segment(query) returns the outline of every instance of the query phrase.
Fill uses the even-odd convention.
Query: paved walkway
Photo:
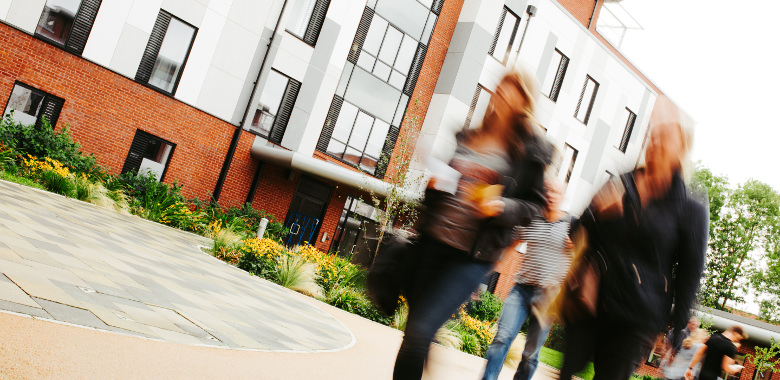
[[[389,379],[403,333],[340,310],[245,273],[202,252],[198,247],[210,244],[207,239],[144,220],[38,190],[0,181],[0,337],[0,378],[217,378],[240,377],[273,379]],[[435,345],[426,379],[477,379],[485,360]],[[543,366],[534,379],[550,378]],[[511,372],[505,369],[501,379],[511,379]]]

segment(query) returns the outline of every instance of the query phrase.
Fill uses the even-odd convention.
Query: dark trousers
[[[457,310],[467,299],[493,267],[493,263],[474,260],[464,252],[430,238],[422,237],[418,257],[415,267],[416,273],[412,282],[409,298],[409,314],[403,340],[395,363],[393,380],[421,379],[430,345],[438,330]]]
[[[593,359],[595,375],[593,380],[613,380],[628,379],[639,366],[645,362],[654,346],[658,333],[651,331],[638,331],[627,328],[619,328],[613,324],[592,319],[566,324],[566,349],[564,355],[564,359],[559,380],[570,380],[573,374],[581,370],[589,360]]]

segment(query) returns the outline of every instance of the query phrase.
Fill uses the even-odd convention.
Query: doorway
[[[308,176],[302,175],[300,179],[292,200],[283,226],[290,231],[285,241],[286,247],[291,247],[302,244],[315,242],[323,220],[332,191],[332,186]]]
[[[330,250],[348,259],[354,263],[366,267],[370,267],[373,261],[378,241],[379,224],[376,219],[376,209],[357,198],[349,196],[347,199],[338,224]]]

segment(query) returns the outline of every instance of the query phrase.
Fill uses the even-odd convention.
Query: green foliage
[[[377,310],[373,304],[363,292],[357,289],[339,286],[333,288],[328,292],[325,298],[325,302],[348,312],[359,315],[370,320],[387,325],[390,323],[390,317],[385,316]]]
[[[42,190],[47,190],[43,186],[29,178],[25,177],[19,176],[10,172],[4,171],[0,171],[0,180],[3,180]]]
[[[317,274],[316,276],[317,265],[306,261],[303,257],[297,256],[283,255],[277,257],[275,264],[269,274],[270,280],[282,286],[316,298],[322,297],[322,289],[317,283]]]
[[[776,342],[772,337],[770,347],[755,346],[755,352],[746,355],[745,360],[751,362],[758,371],[769,369],[774,373],[780,370],[780,363],[776,359],[780,353],[780,343]]]
[[[780,276],[775,274],[780,272],[780,257],[775,261],[773,251],[776,251],[778,235],[780,231],[780,195],[768,185],[755,180],[749,180],[734,189],[728,188],[728,180],[724,177],[714,175],[707,169],[700,165],[694,175],[693,189],[707,189],[710,211],[710,228],[707,259],[704,272],[704,276],[699,292],[699,301],[702,305],[722,310],[726,307],[727,302],[741,303],[751,284],[764,295],[762,301],[762,313],[768,318],[772,314],[780,318],[776,311],[771,311],[774,305],[780,305]],[[769,266],[758,265],[764,262]]]
[[[0,140],[0,170],[7,170],[13,168],[15,171],[16,162],[18,154],[12,149],[5,146]]]
[[[47,190],[62,195],[69,196],[74,188],[73,184],[68,177],[64,177],[52,170],[45,170],[39,173],[38,179],[41,184]]]
[[[402,331],[405,330],[408,318],[409,309],[408,304],[405,300],[399,304],[399,306],[396,310],[390,322],[389,326]]]
[[[499,296],[489,292],[481,292],[478,300],[472,301],[466,309],[467,314],[482,321],[496,321],[500,316],[503,304]]]
[[[642,375],[634,374],[628,379],[631,380],[663,380],[649,375]]]
[[[556,323],[553,323],[544,346],[548,347],[554,350],[560,351],[564,351],[566,346],[566,335],[564,326]]]
[[[558,369],[562,368],[563,360],[563,356],[562,352],[546,347],[542,347],[539,356],[539,361],[552,367]],[[588,362],[582,370],[578,373],[574,375],[584,380],[592,380],[595,373],[592,361]]]
[[[253,236],[257,231],[261,219],[266,217],[269,221],[263,237],[271,239],[281,243],[289,231],[285,229],[282,223],[273,215],[260,210],[254,210],[248,202],[241,207],[234,207],[226,208],[221,206],[215,202],[204,203],[197,199],[191,201],[195,206],[206,214],[206,218],[211,221],[219,221],[222,226],[229,226],[235,233],[246,236]]]
[[[91,154],[85,154],[80,150],[81,146],[71,138],[68,125],[63,126],[60,130],[55,130],[51,124],[43,117],[43,126],[25,125],[14,121],[9,114],[0,120],[0,141],[8,147],[21,154],[27,154],[38,157],[48,157],[60,161],[73,171],[79,173],[86,173],[92,175],[103,175],[103,169],[96,164],[96,158]]]

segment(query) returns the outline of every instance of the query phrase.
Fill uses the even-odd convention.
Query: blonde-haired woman
[[[527,225],[540,211],[545,202],[543,182],[543,174],[549,161],[549,146],[532,120],[534,100],[537,93],[532,75],[514,71],[503,77],[491,99],[489,109],[480,127],[458,134],[458,146],[449,166],[458,172],[457,190],[450,192],[440,189],[440,182],[433,178],[426,193],[424,222],[420,227],[419,253],[415,258],[415,274],[410,287],[414,293],[409,295],[409,314],[403,342],[398,353],[394,369],[393,379],[421,379],[430,344],[439,328],[452,316],[492,269],[500,254],[511,242],[512,228],[517,225]]]
[[[645,167],[621,175],[618,181],[611,182],[598,193],[580,220],[588,235],[590,254],[597,257],[593,261],[602,264],[595,318],[591,321],[567,324],[567,347],[560,379],[570,379],[572,374],[582,367],[591,355],[594,359],[595,379],[627,379],[648,356],[659,333],[670,323],[674,331],[670,337],[673,354],[679,350],[684,337],[681,333],[688,322],[703,268],[708,232],[708,213],[706,208],[689,195],[683,180],[682,171],[691,143],[690,134],[679,122],[669,121],[653,126],[645,156]]]

